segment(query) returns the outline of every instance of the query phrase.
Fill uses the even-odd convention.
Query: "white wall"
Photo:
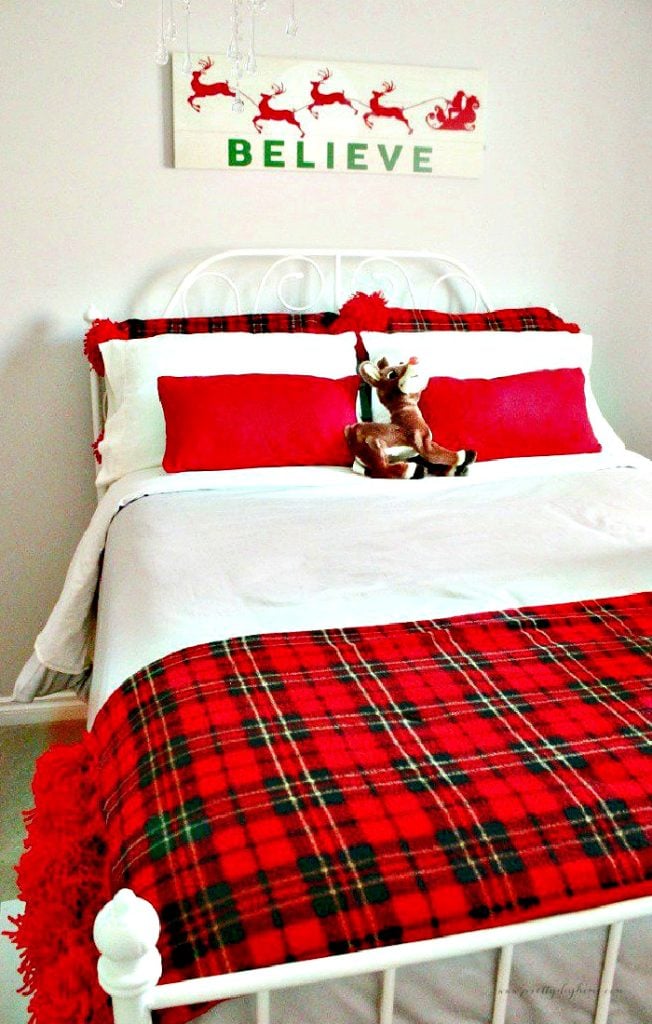
[[[242,177],[214,171],[174,171],[170,166],[169,76],[151,62],[157,16],[155,0],[129,0],[121,13],[104,0],[4,0],[0,14],[0,93],[2,97],[0,341],[0,476],[4,493],[0,513],[0,692],[7,692],[60,588],[69,558],[93,507],[86,369],[80,353],[82,311],[93,300],[115,317],[156,311],[152,283],[175,266],[229,245],[309,244],[439,248],[472,264],[497,303],[550,302],[596,335],[596,389],[609,416],[630,445],[652,455],[648,382],[652,378],[650,272],[650,64],[652,5],[646,0],[417,0],[297,1],[302,29],[294,41],[281,32],[286,0],[269,0],[270,12],[261,25],[259,51],[307,57],[484,68],[490,82],[486,171],[480,180],[258,172]],[[227,0],[196,0],[195,50],[224,50],[228,40]]]

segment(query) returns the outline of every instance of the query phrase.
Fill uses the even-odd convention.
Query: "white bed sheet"
[[[94,604],[107,535],[124,533],[125,545],[111,539],[103,569],[98,630],[89,719],[126,676],[153,659],[189,644],[243,633],[361,624],[469,612],[537,602],[605,596],[649,588],[652,575],[650,552],[652,463],[637,454],[625,452],[513,460],[475,465],[467,478],[396,481],[368,480],[342,468],[269,469],[166,475],[160,468],[134,472],[115,483],[104,496],[71,561],[62,593],[16,683],[14,700],[32,700],[51,673],[72,681],[92,662],[95,631]],[[123,510],[145,497],[135,518]],[[132,517],[138,535],[119,525]],[[149,514],[156,500],[161,514]]]
[[[245,634],[392,622],[541,603],[615,595],[648,589],[652,580],[652,464],[634,458],[581,456],[554,460],[518,460],[518,464],[480,464],[466,480],[433,478],[422,481],[379,481],[360,478],[346,470],[260,471],[225,474],[194,474],[141,480],[130,494],[147,491],[149,496],[128,502],[110,524],[103,565],[89,719],[128,675],[155,659],[185,646]],[[623,468],[622,462],[637,463],[638,468]]]

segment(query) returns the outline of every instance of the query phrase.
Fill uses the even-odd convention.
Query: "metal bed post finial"
[[[138,897],[129,889],[121,889],[99,912],[95,920],[93,935],[95,943],[101,955],[98,962],[98,979],[103,990],[112,997],[114,1024],[151,1024],[151,1013],[145,998],[146,994],[154,989],[162,973],[161,958],[156,945],[160,932],[160,922],[154,907],[148,902]]]

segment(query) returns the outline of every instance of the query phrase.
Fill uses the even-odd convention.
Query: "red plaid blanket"
[[[89,938],[95,913],[117,888],[128,885],[155,905],[162,919],[163,982],[470,930],[652,894],[652,702],[650,695],[652,600],[642,595],[388,626],[243,638],[181,651],[140,671],[109,699],[83,743],[52,748],[38,761],[18,882],[27,910],[13,921],[32,1024],[71,1020],[110,1024],[111,1013],[96,981],[96,956]],[[163,1024],[183,1024],[203,1011],[198,1007],[164,1011]]]
[[[249,637],[187,649],[154,663],[127,681],[102,710],[95,723],[99,791],[108,825],[108,853],[114,887],[129,886],[156,906],[162,918],[163,981],[230,971],[492,926],[652,893],[652,738],[649,694],[652,611],[650,595],[636,596],[387,626]],[[200,1010],[170,1011],[167,1020],[188,1020]]]

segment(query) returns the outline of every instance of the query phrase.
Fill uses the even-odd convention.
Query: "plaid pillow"
[[[479,313],[445,313],[437,310],[407,309],[388,306],[381,292],[369,294],[358,292],[344,304],[331,330],[384,331],[391,333],[397,332],[445,330],[474,331],[484,331],[488,330],[516,332],[527,331],[565,331],[577,333],[581,330],[577,324],[564,321],[561,317],[542,307],[511,308]]]
[[[307,314],[287,313],[261,313],[224,316],[161,318],[143,320],[131,318],[121,322],[114,322],[108,319],[98,319],[93,322],[84,339],[84,352],[92,367],[100,376],[104,376],[104,366],[99,346],[103,342],[114,339],[125,339],[148,338],[166,334],[220,333],[228,332],[266,333],[279,332],[342,333],[348,327],[335,325],[337,314],[330,312],[319,312]]]
[[[576,323],[565,322],[562,318],[543,307],[529,307],[525,308],[507,309],[477,313],[450,314],[432,310],[408,310],[390,307],[387,332],[447,330],[472,331],[484,331],[489,330],[510,332],[533,331],[566,331],[579,334],[580,328]]]

